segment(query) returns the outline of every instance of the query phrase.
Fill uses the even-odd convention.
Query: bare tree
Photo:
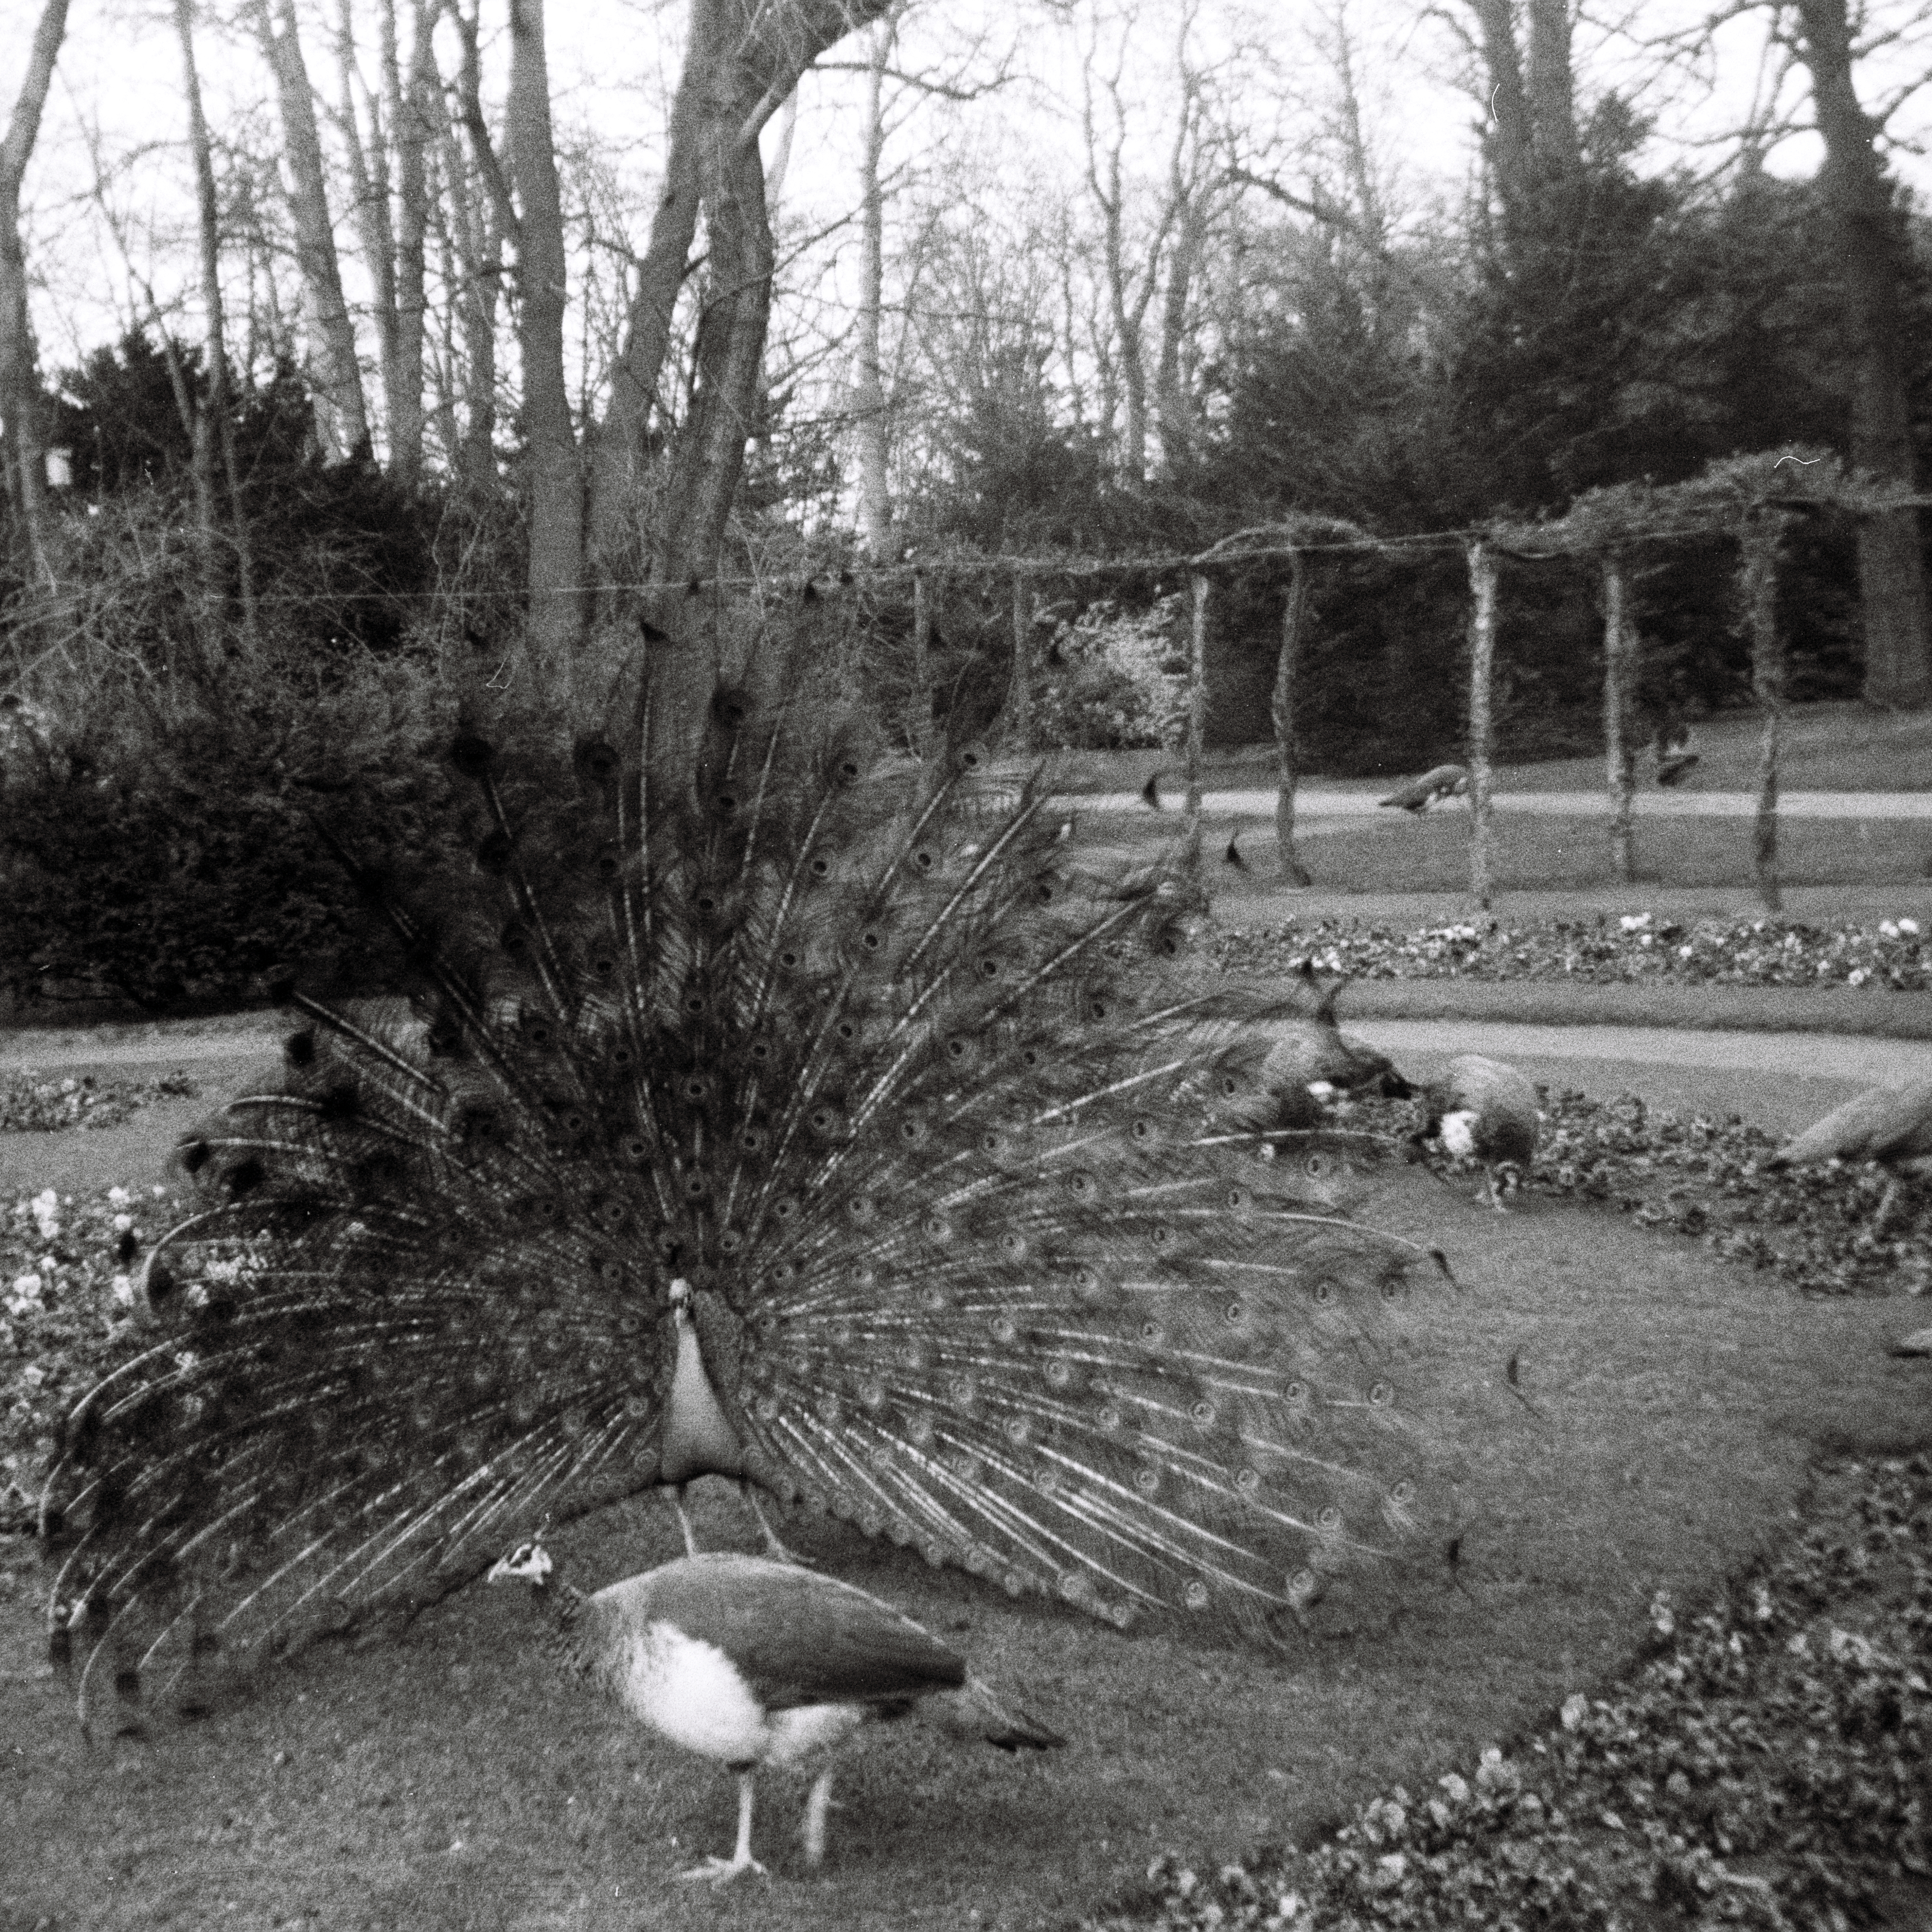
[[[515,230],[529,534],[529,645],[539,664],[559,680],[569,677],[581,629],[584,559],[582,477],[564,365],[566,259],[550,102],[542,0],[511,0],[512,58],[507,118],[511,168],[518,202]]]
[[[654,215],[607,414],[596,439],[591,478],[590,547],[602,570],[620,572],[640,553],[654,574],[676,584],[712,572],[727,526],[759,398],[775,262],[759,135],[813,62],[837,41],[886,14],[895,0],[788,0],[748,13],[734,0],[692,0],[689,38],[671,114],[664,186]],[[676,308],[688,278],[700,213],[706,237],[688,403],[674,427],[656,421]],[[717,645],[709,626],[680,620],[662,652],[665,681],[685,700],[710,687]],[[668,751],[681,758],[685,728],[668,704],[662,711]]]
[[[22,84],[0,147],[0,418],[4,418],[4,474],[8,500],[14,513],[22,573],[41,565],[40,542],[45,484],[40,432],[41,400],[28,302],[25,260],[20,234],[20,202],[24,173],[34,147],[66,26],[68,0],[46,0],[34,35]]]
[[[884,298],[884,197],[882,166],[886,137],[884,82],[896,31],[896,16],[890,14],[872,26],[866,78],[865,144],[862,165],[862,260],[853,409],[860,479],[860,528],[867,554],[875,560],[889,560],[896,554],[892,501],[889,485],[886,406],[881,361],[882,318]]]
[[[422,460],[426,238],[429,220],[426,157],[441,119],[432,40],[443,0],[412,0],[410,52],[406,70],[403,63],[396,0],[382,0],[378,16],[380,92],[370,89],[357,62],[351,0],[340,0],[335,46],[338,95],[335,112],[349,165],[354,216],[373,291],[389,466],[397,480],[412,487],[420,478]]]
[[[252,642],[257,634],[251,545],[242,497],[220,272],[220,216],[212,151],[195,53],[193,0],[175,0],[174,19],[182,57],[184,84],[196,184],[202,302],[205,313],[207,377],[204,396],[194,411],[192,449],[204,598],[212,611],[220,599],[219,547],[213,478],[214,447],[218,446],[235,552],[244,631]]]
[[[1875,146],[1879,127],[1861,106],[1852,80],[1853,53],[1845,0],[1796,0],[1801,32],[1796,50],[1810,72],[1814,112],[1827,154],[1820,182],[1832,218],[1853,370],[1850,458],[1855,466],[1913,488],[1916,482],[1912,416],[1906,385],[1909,332],[1902,293],[1902,233],[1883,164]],[[1874,704],[1917,708],[1932,701],[1932,637],[1916,510],[1908,508],[1859,520],[1858,561],[1865,644],[1864,697]]]
[[[255,29],[275,79],[284,140],[284,190],[295,236],[296,254],[316,333],[316,379],[314,383],[325,445],[338,458],[370,449],[370,435],[352,321],[345,300],[326,188],[313,93],[300,43],[292,0],[273,0],[280,18],[271,12],[272,0],[250,0]]]

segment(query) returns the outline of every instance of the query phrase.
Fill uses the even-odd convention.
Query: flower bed
[[[158,1185],[143,1197],[114,1187],[96,1198],[58,1198],[51,1189],[0,1210],[0,1531],[31,1526],[62,1416],[100,1375],[145,1346],[135,1323],[134,1277],[144,1244],[181,1216],[170,1191]]]
[[[1615,984],[1659,980],[1731,986],[1851,986],[1918,992],[1932,988],[1932,941],[1912,917],[1882,920],[1874,926],[1821,926],[1772,917],[1682,921],[1640,911],[1619,916],[1530,922],[1506,929],[1498,920],[1456,922],[1407,933],[1328,919],[1263,928],[1224,928],[1213,941],[1216,961],[1232,973],[1276,974],[1311,961],[1317,969],[1364,979],[1471,979]]]
[[[1170,1854],[1154,1861],[1144,1901],[1086,1924],[1085,1932],[1214,1928],[1219,1932],[1370,1932],[1374,1928],[1560,1928],[1597,1932],[1670,1923],[1784,1932],[1835,1932],[1870,1922],[1924,1923],[1932,1904],[1932,1698],[1926,1676],[1932,1634],[1932,1459],[1849,1466],[1828,1475],[1813,1526],[1772,1565],[1744,1576],[1703,1613],[1682,1618],[1662,1594],[1651,1604],[1646,1658],[1628,1683],[1604,1698],[1573,1694],[1546,1729],[1511,1749],[1488,1748],[1467,1776],[1452,1772],[1418,1798],[1398,1786],[1324,1843],[1198,1874]]]
[[[74,1127],[104,1128],[122,1124],[142,1106],[163,1098],[193,1097],[199,1090],[196,1082],[179,1072],[152,1082],[116,1082],[102,1086],[91,1076],[54,1078],[28,1069],[0,1074],[0,1130],[51,1131]]]

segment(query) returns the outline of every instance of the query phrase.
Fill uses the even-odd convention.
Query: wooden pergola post
[[[913,683],[913,748],[916,756],[923,763],[930,758],[933,717],[929,656],[932,620],[928,579],[923,569],[915,569],[914,574]]]
[[[1474,602],[1471,621],[1472,658],[1468,732],[1472,824],[1470,856],[1472,892],[1484,910],[1490,909],[1493,895],[1491,846],[1491,814],[1492,734],[1492,691],[1498,570],[1493,550],[1480,539],[1470,545],[1467,556]]]
[[[1739,532],[1738,596],[1750,648],[1753,694],[1764,716],[1758,764],[1759,795],[1754,830],[1754,862],[1759,892],[1766,910],[1782,910],[1778,856],[1778,764],[1784,679],[1784,657],[1777,634],[1775,606],[1777,559],[1785,520],[1781,514],[1760,508],[1748,514]]]
[[[1605,662],[1604,712],[1606,770],[1612,808],[1610,841],[1613,872],[1618,882],[1628,884],[1634,879],[1633,830],[1636,748],[1630,737],[1631,695],[1634,682],[1636,634],[1627,609],[1627,587],[1622,552],[1613,549],[1604,559]]]
[[[1024,754],[1030,748],[1030,691],[1031,617],[1026,578],[1016,570],[1012,578],[1012,662],[1009,691],[1007,739],[1010,747]]]
[[[1296,739],[1296,703],[1302,624],[1306,604],[1306,572],[1301,552],[1290,551],[1291,584],[1283,607],[1281,641],[1270,713],[1276,739],[1278,762],[1278,794],[1276,814],[1279,870],[1284,884],[1304,889],[1312,884],[1311,877],[1300,862],[1294,847],[1295,794],[1298,782]]]
[[[1210,586],[1208,576],[1197,571],[1192,577],[1192,599],[1189,665],[1188,710],[1185,753],[1187,836],[1190,866],[1198,866],[1202,793],[1202,768],[1204,715],[1204,663],[1207,617]]]

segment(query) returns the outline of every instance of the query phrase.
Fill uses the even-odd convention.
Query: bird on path
[[[877,772],[856,726],[718,689],[680,776],[644,754],[658,693],[638,673],[570,736],[498,694],[496,739],[470,713],[447,754],[474,861],[401,873],[334,833],[364,901],[394,937],[410,998],[342,1010],[288,977],[274,989],[291,1016],[280,1082],[236,1096],[181,1148],[199,1203],[145,1258],[137,1295],[154,1342],[85,1395],[66,1418],[43,1501],[53,1654],[79,1665],[79,1697],[242,1670],[313,1640],[408,1616],[472,1578],[538,1524],[716,1474],[772,1508],[836,1516],[1015,1598],[1051,1597],[1124,1628],[1165,1617],[1271,1642],[1337,1580],[1385,1577],[1435,1500],[1449,1379],[1431,1373],[1424,1249],[1349,1217],[1356,1141],[1304,1114],[1246,1123],[1216,1114],[1214,1083],[1229,1048],[1319,1007],[1305,981],[1255,987],[1202,976],[1186,952],[1194,900],[1172,868],[1082,873],[1040,784],[1001,796],[969,746],[920,772]]]
[[[1474,1159],[1484,1166],[1484,1198],[1494,1210],[1505,1212],[1499,1182],[1505,1178],[1520,1184],[1534,1155],[1543,1120],[1534,1088],[1523,1075],[1508,1064],[1474,1054],[1452,1058],[1441,1079],[1426,1084],[1423,1091],[1424,1124],[1418,1139],[1438,1138],[1444,1151],[1456,1159]]]
[[[1378,802],[1378,808],[1396,808],[1418,817],[1437,800],[1468,796],[1471,782],[1467,768],[1450,762],[1432,768]]]
[[[727,1552],[687,1556],[585,1595],[567,1582],[542,1543],[526,1540],[489,1570],[488,1581],[522,1580],[545,1616],[545,1648],[570,1675],[590,1681],[668,1742],[731,1768],[739,1779],[739,1814],[734,1850],[679,1874],[718,1884],[764,1868],[752,1857],[757,1772],[824,1758],[868,1723],[902,1718],[920,1707],[953,1735],[979,1738],[1009,1752],[1059,1747],[1065,1739],[969,1675],[964,1658],[911,1618],[855,1586],[778,1562]],[[802,1832],[808,1867],[822,1863],[835,1765],[818,1771],[807,1800]]]
[[[1772,1172],[1838,1160],[1850,1163],[1876,1163],[1886,1171],[1888,1183],[1870,1226],[1871,1234],[1880,1234],[1888,1222],[1902,1180],[1932,1178],[1932,1079],[1874,1088],[1844,1102],[1773,1154],[1765,1164]]]

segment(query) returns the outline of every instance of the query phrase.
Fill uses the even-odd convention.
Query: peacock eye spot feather
[[[450,747],[450,758],[460,775],[478,780],[490,770],[494,755],[493,748],[487,740],[475,734],[463,734],[457,736]]]
[[[796,1219],[801,1210],[801,1203],[796,1197],[788,1196],[780,1198],[772,1204],[772,1211],[774,1219],[782,1223],[787,1223]]]
[[[776,1286],[784,1287],[796,1279],[798,1273],[796,1264],[788,1259],[776,1262],[769,1271],[769,1279]]]
[[[1378,1381],[1372,1384],[1368,1392],[1368,1401],[1373,1408],[1385,1408],[1392,1406],[1395,1398],[1395,1392],[1392,1385],[1385,1381]]]
[[[1318,1306],[1326,1306],[1333,1303],[1335,1292],[1334,1284],[1327,1279],[1315,1282],[1311,1291],[1312,1298]]]
[[[1192,1405],[1190,1412],[1191,1418],[1196,1426],[1203,1429],[1211,1427],[1216,1419],[1216,1412],[1212,1403],[1204,1400],[1199,1400]]]
[[[1184,1601],[1188,1609],[1197,1610],[1208,1607],[1210,1600],[1210,1592],[1204,1582],[1197,1579],[1190,1581],[1186,1586],[1183,1593]]]
[[[682,1096],[688,1103],[699,1103],[708,1098],[710,1092],[710,1083],[703,1076],[688,1076],[681,1082],[680,1090]]]
[[[1252,1466],[1244,1466],[1237,1471],[1234,1480],[1237,1489],[1243,1494],[1252,1495],[1258,1490],[1261,1480],[1258,1472]]]
[[[1322,1508],[1316,1516],[1317,1528],[1326,1534],[1332,1535],[1340,1532],[1342,1524],[1342,1511],[1336,1505],[1330,1504]]]
[[[982,978],[990,982],[1000,977],[1004,970],[1004,962],[994,955],[982,956],[979,966],[979,972]]]
[[[735,1255],[741,1250],[744,1244],[744,1238],[741,1232],[735,1228],[727,1228],[718,1234],[717,1245],[721,1253],[727,1256]]]
[[[601,740],[579,740],[573,749],[573,764],[580,779],[599,785],[608,782],[619,770],[620,760],[615,749]]]
[[[1234,1299],[1226,1304],[1223,1312],[1223,1321],[1231,1328],[1239,1328],[1245,1325],[1247,1318],[1247,1310],[1243,1302]]]
[[[1076,1170],[1067,1176],[1065,1184],[1067,1192],[1076,1200],[1084,1203],[1096,1198],[1100,1192],[1098,1183],[1093,1174],[1085,1170]]]
[[[1312,1153],[1307,1156],[1305,1162],[1306,1172],[1312,1177],[1318,1178],[1328,1171],[1328,1162],[1320,1153]]]
[[[952,1224],[946,1216],[937,1214],[926,1216],[922,1223],[922,1230],[928,1239],[935,1242],[945,1242],[951,1238]]]
[[[830,878],[833,869],[833,862],[830,854],[821,851],[813,854],[808,860],[807,869],[812,878],[821,880]]]
[[[1144,1496],[1151,1497],[1156,1494],[1160,1486],[1160,1478],[1158,1472],[1151,1467],[1143,1466],[1136,1471],[1133,1478],[1134,1486]]]
[[[860,945],[867,952],[875,955],[883,949],[884,944],[884,934],[875,928],[867,928],[860,934]]]
[[[765,1144],[765,1136],[761,1130],[755,1127],[748,1127],[742,1131],[738,1138],[738,1144],[741,1150],[749,1154],[755,1154],[761,1150]]]
[[[921,848],[915,850],[910,856],[910,862],[916,870],[922,873],[930,873],[938,863],[937,855],[930,848]]]
[[[1230,1212],[1240,1212],[1252,1204],[1252,1197],[1249,1190],[1238,1185],[1232,1185],[1226,1190],[1224,1198],[1225,1206]]]
[[[708,1191],[708,1178],[703,1172],[694,1172],[686,1174],[681,1191],[687,1200],[694,1202],[704,1198]]]

